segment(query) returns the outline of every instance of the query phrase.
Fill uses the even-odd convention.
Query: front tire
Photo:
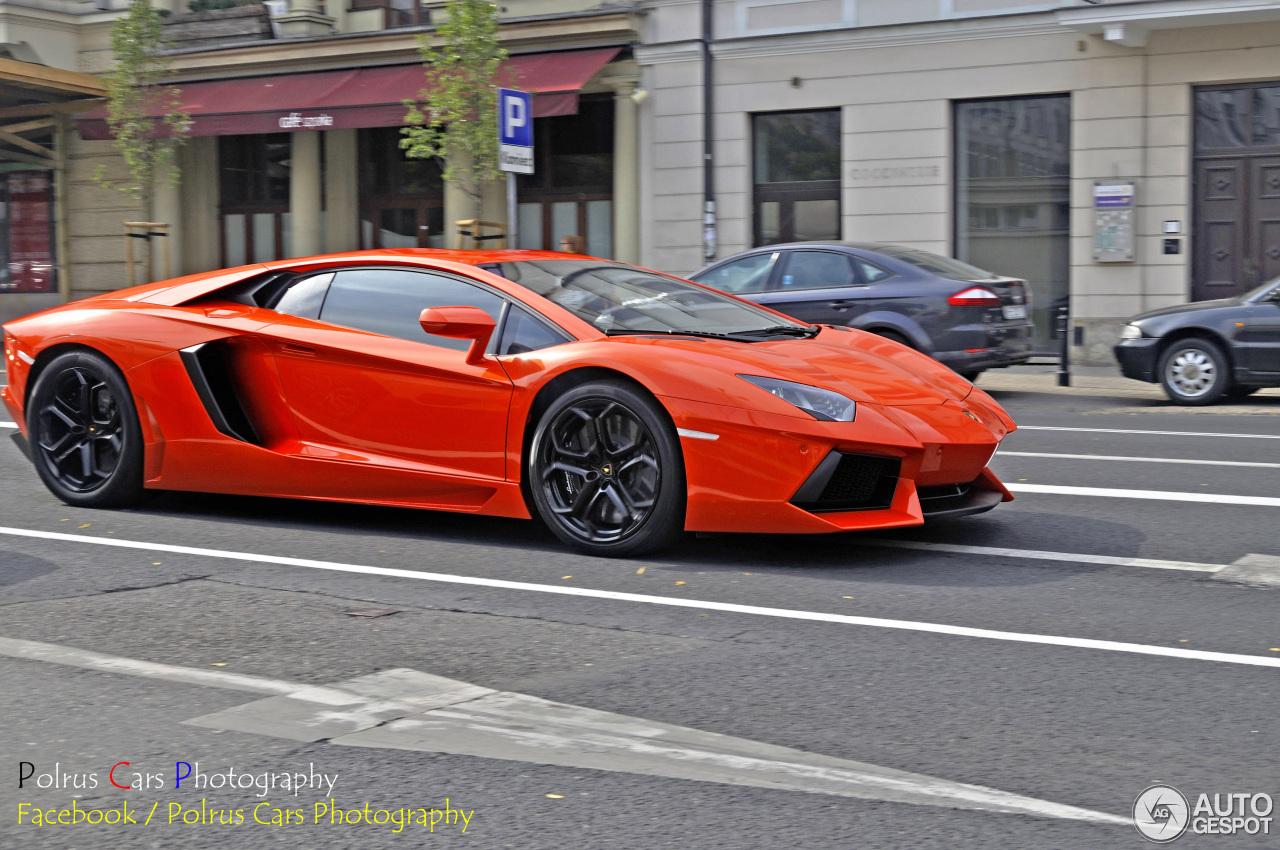
[[[124,507],[138,503],[144,497],[142,436],[132,395],[122,374],[109,360],[96,352],[76,351],[59,355],[42,371],[30,395],[27,417],[32,459],[39,475],[51,492],[68,505],[93,508]]]
[[[1159,365],[1159,377],[1167,396],[1176,403],[1189,406],[1200,406],[1214,404],[1230,389],[1232,382],[1229,361],[1219,346],[1206,339],[1193,337],[1177,341],[1170,346],[1161,357]]]
[[[634,556],[671,543],[682,532],[687,496],[682,454],[677,436],[665,412],[652,398],[621,382],[601,381],[578,386],[553,401],[538,422],[530,450],[528,485],[537,512],[560,541],[586,554],[608,557]]]

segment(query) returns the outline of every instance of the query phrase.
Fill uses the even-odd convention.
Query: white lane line
[[[1011,558],[1094,564],[1100,565],[1214,573],[1224,570],[1229,565],[1191,562],[1095,555],[1037,550],[1028,550],[958,544],[888,539],[868,539],[858,541],[868,546]]]
[[[1236,438],[1269,439],[1280,439],[1280,435],[1273,435],[1229,433],[1193,432],[1148,430],[1112,429],[1048,426],[1019,425],[1017,431],[1024,431],[1032,430],[1098,433],[1149,435],[1190,436]]]
[[[592,589],[545,585],[505,580],[417,571],[137,541],[120,540],[16,528],[0,527],[0,534],[22,537],[131,549],[138,549],[331,571],[445,583],[716,611],[807,621],[834,623],[1036,644],[1091,649],[1225,663],[1280,668],[1280,658],[1146,645],[1104,640],[1009,632],[951,625],[846,615]]]
[[[18,428],[17,424],[13,422],[4,421],[0,421],[0,428]]]
[[[1280,498],[1185,492],[1140,490],[1013,483],[1005,485],[1011,492],[1096,497],[1102,497],[1221,504],[1280,507]]]
[[[1005,451],[1001,450],[997,457],[1029,457],[1076,460],[1180,464],[1239,467],[1280,469],[1280,463],[1220,461],[1212,460],[1141,457],[1131,456],[1104,456],[1100,455]]]

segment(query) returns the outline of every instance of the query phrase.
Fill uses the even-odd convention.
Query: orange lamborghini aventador
[[[155,283],[83,300],[14,321],[4,326],[9,385],[0,393],[39,476],[67,504],[96,507],[128,506],[151,488],[331,500],[542,519],[563,542],[594,555],[632,555],[669,543],[682,531],[814,533],[920,525],[926,518],[983,512],[1012,497],[986,465],[1014,423],[992,398],[935,361],[896,342],[846,327],[809,325],[692,282],[611,261],[540,251],[453,252],[405,249],[361,252],[261,264]]]

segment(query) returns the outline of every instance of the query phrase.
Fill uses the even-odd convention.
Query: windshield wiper
[[[642,336],[685,336],[724,339],[734,339],[737,334],[730,334],[707,331],[689,331],[670,329],[646,330],[614,328],[605,330],[606,335],[611,336],[637,335]]]
[[[738,336],[749,335],[753,336],[760,335],[766,335],[789,336],[803,338],[810,338],[820,332],[819,328],[811,325],[802,327],[777,325],[764,328],[747,330],[735,332]]]

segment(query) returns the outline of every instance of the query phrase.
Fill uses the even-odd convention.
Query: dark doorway
[[[398,128],[359,129],[360,245],[362,249],[387,248],[444,248],[446,232],[444,222],[442,169],[436,159],[413,159],[406,156],[400,145],[403,136]]]
[[[1193,232],[1193,301],[1232,297],[1280,275],[1280,82],[1207,87],[1195,90],[1195,226]]]

